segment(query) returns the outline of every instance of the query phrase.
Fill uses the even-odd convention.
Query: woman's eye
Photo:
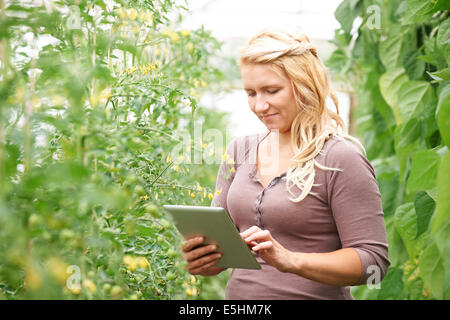
[[[254,93],[248,93],[248,96],[251,97],[255,95]]]
[[[280,90],[276,89],[278,90],[269,91],[270,94],[274,94],[278,92]]]

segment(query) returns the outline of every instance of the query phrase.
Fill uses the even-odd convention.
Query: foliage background
[[[344,0],[334,13],[342,28],[336,31],[333,43],[338,46],[326,64],[332,69],[335,80],[351,86],[358,97],[358,106],[354,111],[357,129],[355,133],[364,143],[368,158],[374,166],[381,193],[387,228],[390,260],[392,264],[379,290],[370,290],[365,286],[351,288],[353,295],[359,299],[450,299],[450,205],[449,174],[450,156],[448,149],[450,142],[450,36],[449,1],[390,0],[386,1],[368,0]]]

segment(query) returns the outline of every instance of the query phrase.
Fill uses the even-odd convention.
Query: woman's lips
[[[262,116],[262,117],[264,120],[269,119],[273,117],[279,113],[275,113],[277,114],[266,115],[268,116]]]

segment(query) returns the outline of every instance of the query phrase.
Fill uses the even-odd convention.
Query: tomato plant
[[[223,73],[212,65],[210,57],[218,57],[220,43],[203,27],[196,30],[179,30],[184,6],[169,0],[141,1],[47,1],[36,3],[0,0],[0,57],[1,61],[0,116],[0,297],[10,299],[151,299],[196,298],[202,284],[184,270],[180,255],[181,238],[162,209],[164,203],[210,205],[218,165],[193,165],[186,161],[175,164],[170,151],[182,142],[182,131],[192,132],[197,120],[216,125],[218,129],[227,127],[221,115],[198,104],[200,96],[206,90],[216,90],[224,80]],[[204,159],[224,151],[206,149],[207,142],[190,141],[182,145],[191,152],[198,151]],[[178,19],[172,22],[168,17],[169,12],[178,12]]]

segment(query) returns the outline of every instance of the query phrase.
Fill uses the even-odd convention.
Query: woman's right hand
[[[217,245],[213,244],[204,245],[204,236],[195,236],[186,240],[182,247],[183,259],[186,260],[187,264],[185,268],[189,273],[193,275],[212,276],[216,275],[226,269],[214,266],[220,259],[222,255],[218,250]]]

